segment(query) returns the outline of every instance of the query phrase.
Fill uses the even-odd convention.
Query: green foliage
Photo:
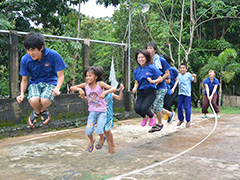
[[[236,107],[221,107],[220,110],[220,114],[239,114],[240,113],[240,109]],[[202,109],[200,108],[192,107],[192,111],[195,111],[200,113],[201,111],[202,113]],[[211,108],[209,107],[208,111],[211,112],[212,112]]]
[[[9,94],[9,73],[7,67],[3,65],[0,65],[0,81],[1,79],[0,84],[0,93],[1,91],[0,97],[3,96],[8,96]]]
[[[118,119],[114,117],[113,118],[113,122],[118,122]]]
[[[183,19],[183,28],[181,32],[181,21],[182,1],[164,0],[160,4],[158,0],[142,1],[134,0],[128,1],[128,5],[118,0],[97,0],[96,2],[105,6],[114,5],[120,5],[119,9],[116,10],[112,18],[100,18],[94,19],[77,12],[75,9],[71,9],[70,5],[78,5],[78,0],[70,0],[68,5],[67,0],[36,1],[32,0],[28,0],[22,1],[4,0],[1,2],[0,21],[0,29],[27,31],[33,30],[35,28],[30,25],[29,20],[40,26],[34,30],[47,34],[54,34],[64,36],[77,37],[77,32],[78,18],[80,18],[80,26],[79,37],[110,42],[121,42],[128,43],[128,24],[129,6],[131,6],[131,73],[136,66],[136,62],[134,57],[135,53],[138,49],[144,49],[148,42],[153,41],[157,43],[158,47],[158,53],[163,54],[171,54],[175,62],[175,66],[178,66],[178,55],[180,55],[179,61],[184,62],[186,53],[189,47],[189,39],[191,38],[190,29],[192,23],[190,20],[190,1],[185,1]],[[202,78],[206,76],[207,72],[206,69],[215,68],[217,73],[217,78],[220,74],[222,65],[220,59],[215,59],[223,51],[228,48],[235,49],[237,56],[228,60],[228,64],[222,73],[224,75],[226,83],[240,84],[240,79],[234,78],[239,71],[240,37],[239,5],[237,1],[214,0],[198,0],[194,2],[194,13],[195,27],[193,35],[193,43],[190,50],[189,58],[190,71],[195,73]],[[75,78],[76,84],[84,81],[82,72],[81,43],[78,44],[72,41],[57,41],[53,39],[47,39],[46,46],[59,52],[69,68],[64,70],[65,76],[64,84],[62,87],[62,92],[67,92],[67,85]],[[123,81],[123,48],[99,44],[91,43],[90,50],[90,65],[96,65],[104,67],[106,80],[108,79],[112,57],[114,59],[117,79],[119,82]],[[8,91],[6,87],[8,64],[8,37],[0,35],[0,70],[1,72],[0,87],[5,89],[1,90],[1,94]],[[142,13],[140,3],[150,5],[150,9],[147,13]],[[20,51],[19,57],[26,53],[22,44],[22,37],[19,37],[20,41],[19,47]],[[180,31],[182,35],[181,40],[182,45],[180,51],[178,51]],[[194,84],[193,91],[198,91],[199,87]],[[133,83],[134,81],[133,75],[131,75]]]

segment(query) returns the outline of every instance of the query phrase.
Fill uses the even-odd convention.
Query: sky
[[[96,18],[104,17],[109,16],[107,17],[112,17],[113,14],[115,9],[117,9],[113,6],[109,6],[106,8],[105,9],[104,5],[96,5],[96,0],[89,0],[88,2],[84,3],[81,4],[80,11],[81,13],[89,16],[92,17],[92,16]]]

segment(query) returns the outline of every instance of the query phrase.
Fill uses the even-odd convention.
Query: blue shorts
[[[32,97],[36,97],[43,98],[47,99],[53,102],[55,96],[53,96],[51,90],[55,88],[56,86],[54,85],[42,82],[41,82],[37,84],[30,84],[28,88],[28,100],[32,98]]]
[[[92,135],[95,129],[95,125],[97,124],[96,133],[99,134],[103,134],[103,130],[106,123],[107,116],[106,118],[107,113],[106,112],[102,112],[90,111],[89,113],[86,129],[86,135]]]
[[[113,126],[114,128],[114,125],[113,118],[107,118],[107,119],[106,123],[104,127],[104,131],[109,131]]]

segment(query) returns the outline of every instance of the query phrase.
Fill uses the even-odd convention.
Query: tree
[[[65,16],[70,12],[75,10],[71,8],[68,3],[75,5],[80,1],[76,0],[48,0],[50,1],[40,0],[37,1],[33,0],[26,0],[22,1],[18,0],[4,0],[1,4],[1,10],[4,15],[9,19],[7,20],[13,24],[11,25],[16,25],[14,30],[23,31],[29,31],[34,28],[29,27],[31,26],[30,21],[34,23],[37,26],[41,25],[45,30],[50,30],[54,28],[57,31],[53,33],[55,34],[59,34],[58,32],[62,30],[64,26],[64,25],[60,23],[59,15],[60,16]]]
[[[200,72],[200,76],[205,78],[206,75],[210,69],[213,69],[216,73],[216,77],[219,77],[219,106],[221,106],[222,90],[222,83],[223,81],[227,83],[228,83],[235,78],[234,77],[240,73],[240,63],[238,63],[236,59],[237,55],[237,52],[233,49],[225,49],[224,51],[220,53],[216,58],[216,56],[212,56],[208,61],[206,65],[201,68]]]

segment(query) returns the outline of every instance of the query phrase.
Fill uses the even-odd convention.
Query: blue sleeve
[[[191,72],[190,74],[189,72],[188,77],[190,80],[191,81],[195,80],[194,79],[194,76],[193,78]]]
[[[152,65],[151,68],[153,72],[154,78],[156,79],[163,74],[155,65]]]
[[[208,84],[208,78],[206,78],[203,83],[204,84]]]
[[[57,72],[62,70],[66,68],[67,67],[65,63],[59,54],[59,53],[56,52],[56,51],[52,51],[55,52],[53,56],[55,64],[55,67],[54,67],[56,71]]]
[[[160,57],[161,62],[164,74],[168,69],[170,69],[171,66],[170,66],[164,58]]]
[[[136,78],[136,73],[137,69],[136,71],[137,68],[135,68],[134,71],[134,80],[138,80]]]
[[[174,78],[176,79],[178,77],[178,73],[176,69],[174,68],[173,67],[174,71],[173,70],[174,74]]]
[[[27,59],[26,55],[21,58],[20,75],[23,76],[31,76],[29,70],[28,72],[27,62],[26,64]]]
[[[219,85],[219,80],[216,78],[215,77],[216,83],[215,81],[216,85]]]

